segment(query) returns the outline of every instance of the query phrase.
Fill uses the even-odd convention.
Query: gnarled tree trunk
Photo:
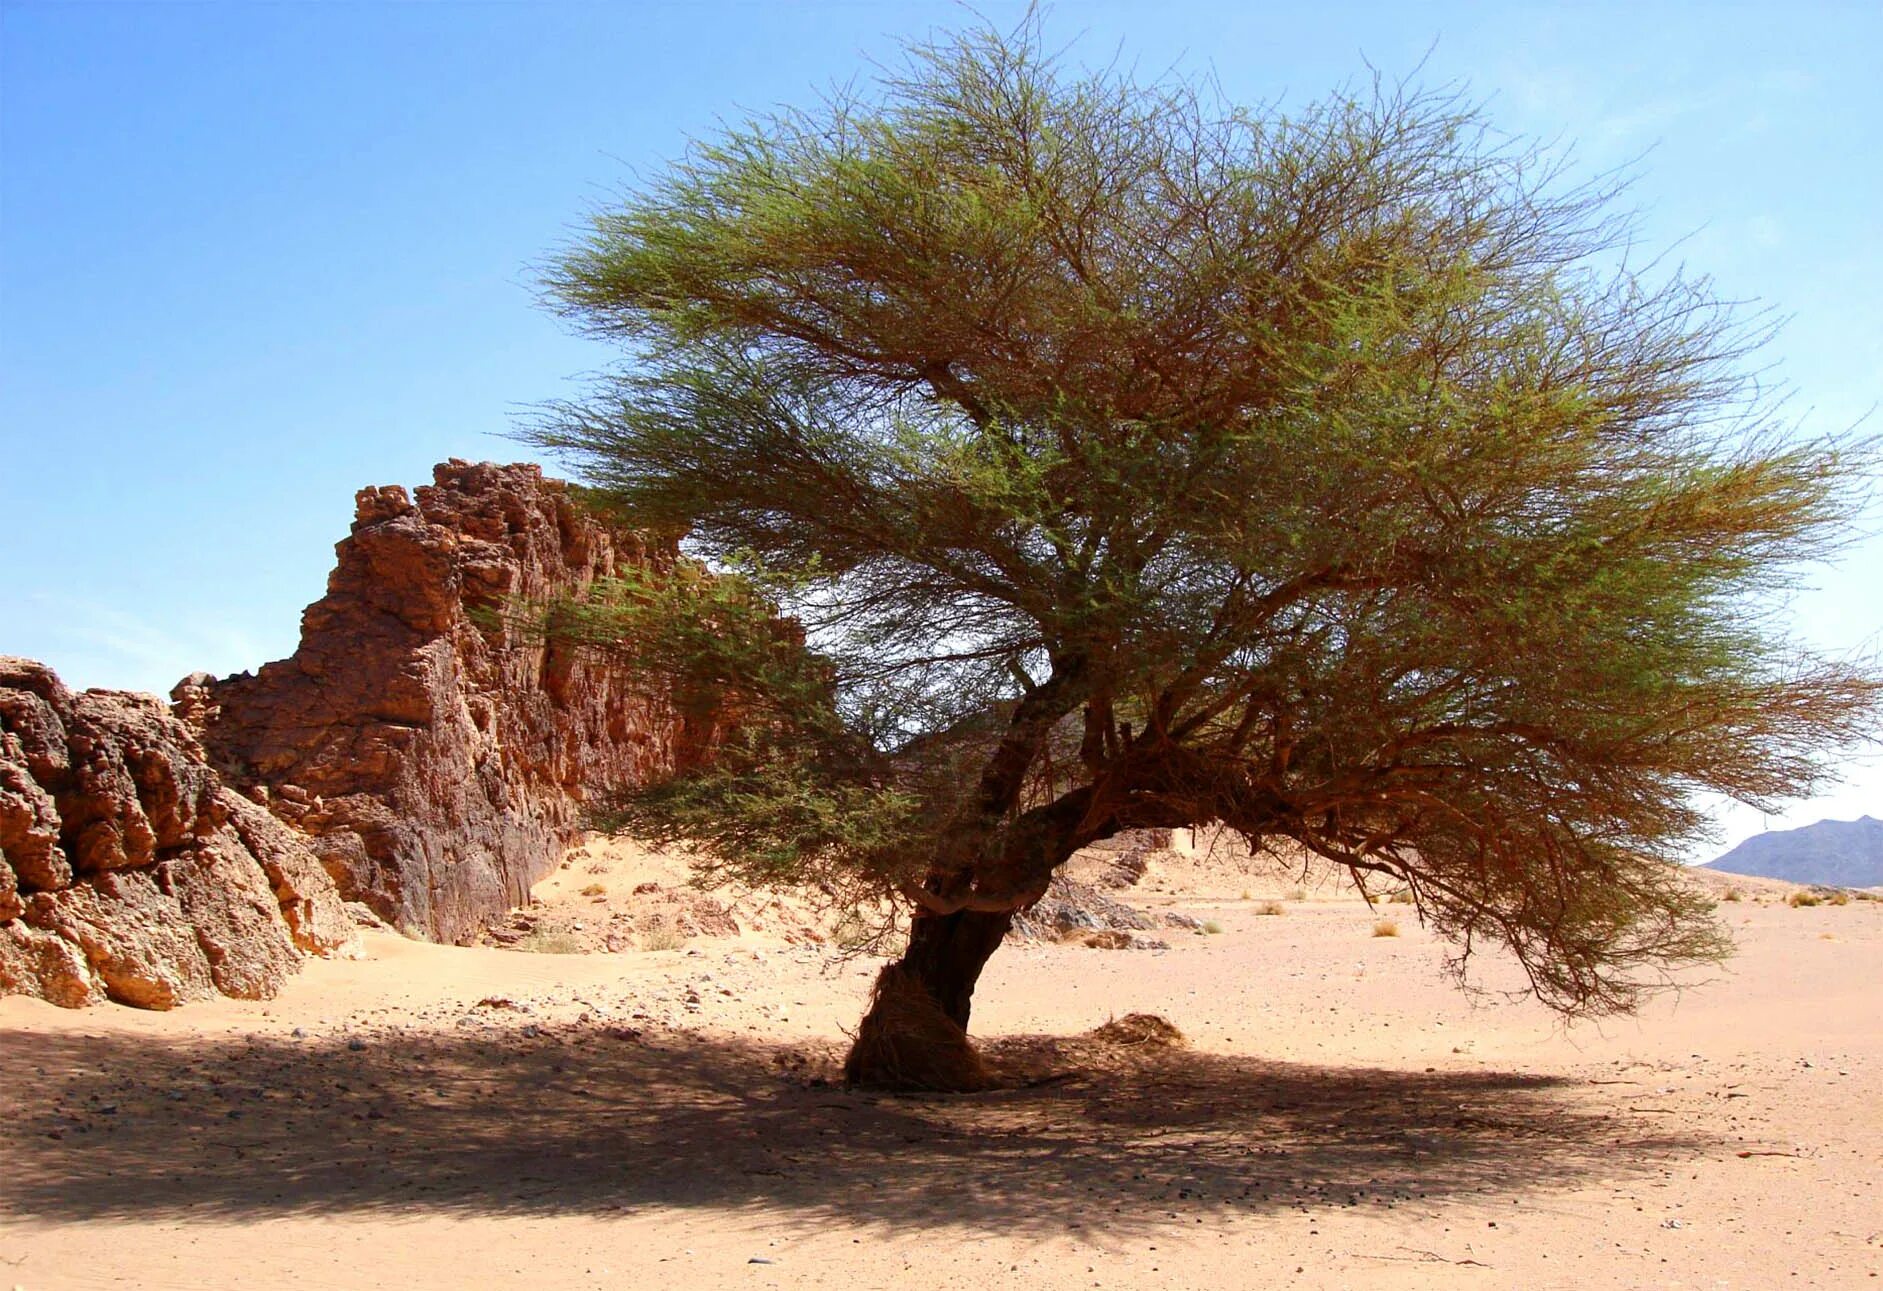
[[[974,987],[984,967],[1012,924],[1014,911],[994,913],[964,910],[944,915],[921,913],[914,918],[908,946],[900,960],[887,966],[879,976],[871,1002],[845,1063],[845,1077],[850,1083],[888,1089],[966,1091],[985,1087],[987,1076],[966,1035]]]
[[[1016,913],[1040,897],[1056,867],[1071,855],[1089,802],[1089,789],[1078,789],[1016,815],[1027,772],[1054,723],[1081,703],[1087,667],[1082,656],[1056,658],[1053,677],[1029,690],[1016,707],[1005,734],[981,772],[975,813],[963,822],[958,864],[938,866],[925,885],[941,906],[915,912],[909,943],[901,959],[883,969],[845,1064],[848,1082],[883,1088],[965,1091],[985,1087],[987,1076],[966,1034],[975,985],[988,959],[1000,945]],[[952,899],[963,907],[943,914]]]
[[[1012,924],[1015,912],[987,913],[966,910],[947,915],[918,917],[913,922],[909,944],[898,965],[917,979],[926,989],[945,1015],[965,1030],[969,1022],[973,992],[980,973]]]

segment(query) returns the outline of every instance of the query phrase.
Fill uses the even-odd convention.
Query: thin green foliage
[[[1842,539],[1870,448],[1798,437],[1744,372],[1759,337],[1697,280],[1612,270],[1629,232],[1611,185],[1574,185],[1546,153],[1503,139],[1469,102],[1382,84],[1289,114],[1223,105],[1196,84],[1081,71],[1045,56],[1033,23],[1009,37],[981,30],[912,47],[905,68],[817,105],[727,127],[593,221],[545,275],[557,308],[631,357],[585,399],[549,408],[528,433],[576,463],[605,504],[655,530],[680,533],[716,578],[689,564],[552,613],[549,628],[687,686],[738,693],[750,718],[713,764],[635,797],[620,819],[638,829],[701,839],[742,878],[898,893],[928,913],[1011,910],[1035,898],[1070,850],[1129,827],[1225,823],[1255,842],[1284,837],[1413,896],[1422,915],[1468,954],[1485,937],[1513,948],[1541,998],[1571,1013],[1627,1009],[1668,971],[1724,953],[1706,903],[1666,864],[1705,830],[1695,790],[1768,806],[1820,783],[1825,752],[1873,734],[1879,679],[1870,667],[1814,657],[1753,608],[1757,597]]]

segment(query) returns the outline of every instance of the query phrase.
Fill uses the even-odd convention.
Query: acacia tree
[[[548,271],[554,301],[583,328],[626,344],[632,360],[582,401],[552,407],[532,430],[636,522],[688,532],[694,553],[735,576],[646,578],[558,611],[558,630],[699,683],[735,687],[751,719],[714,765],[634,796],[624,820],[645,833],[705,841],[713,864],[751,882],[823,882],[908,903],[908,948],[886,972],[850,1062],[856,1080],[944,1085],[973,1079],[931,1046],[962,1048],[976,978],[1010,926],[1074,850],[1128,828],[1220,824],[1258,844],[1288,839],[1372,882],[1406,888],[1463,959],[1486,937],[1513,950],[1541,999],[1570,1014],[1625,1010],[1674,969],[1722,955],[1724,939],[1670,861],[1706,829],[1696,790],[1765,805],[1812,788],[1826,750],[1865,737],[1879,691],[1874,673],[1804,652],[1752,606],[1784,569],[1833,545],[1850,513],[1851,449],[1791,435],[1742,369],[1752,336],[1700,282],[1615,269],[1628,232],[1610,187],[1569,184],[1539,151],[1503,140],[1458,98],[1377,86],[1288,115],[1226,107],[1197,85],[1082,72],[1042,55],[1033,27],[922,44],[872,87],[722,130],[594,222]],[[768,623],[774,605],[801,621],[810,649]]]

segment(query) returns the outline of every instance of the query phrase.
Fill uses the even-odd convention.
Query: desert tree
[[[1513,951],[1538,997],[1571,1015],[1626,1010],[1675,970],[1722,955],[1724,939],[1672,861],[1707,828],[1697,792],[1765,805],[1812,789],[1831,750],[1868,737],[1879,691],[1869,667],[1815,656],[1788,638],[1763,595],[1846,533],[1867,449],[1798,435],[1747,373],[1759,335],[1696,279],[1631,271],[1614,185],[1571,182],[1549,153],[1501,136],[1468,100],[1375,81],[1290,113],[1228,106],[1207,84],[1083,70],[1044,54],[1033,23],[919,43],[876,81],[722,130],[600,212],[546,270],[555,306],[628,357],[581,399],[548,407],[527,433],[575,462],[599,503],[686,539],[700,566],[623,583],[555,611],[557,630],[681,682],[736,691],[747,720],[712,764],[632,796],[621,819],[644,834],[700,841],[712,865],[753,883],[805,883],[907,903],[908,946],[882,977],[849,1063],[859,1081],[951,1085],[976,1078],[965,1032],[976,978],[1010,926],[1075,850],[1129,828],[1222,825],[1261,847],[1281,839],[1412,896],[1462,960],[1487,939]]]

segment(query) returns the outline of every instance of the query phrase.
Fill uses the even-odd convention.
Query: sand
[[[1514,970],[1487,956],[1475,1002],[1443,977],[1443,949],[1402,905],[1375,911],[1331,886],[1291,901],[1289,880],[1206,883],[1179,865],[1151,874],[1139,898],[1214,920],[1220,934],[1176,934],[1163,952],[1012,944],[995,956],[978,995],[974,1029],[996,1060],[1033,1083],[968,1097],[892,1097],[849,1091],[829,1081],[876,964],[782,932],[695,939],[682,949],[577,955],[429,946],[373,932],[361,960],[314,963],[274,1002],[202,1002],[164,1015],[111,1008],[72,1013],[22,998],[0,999],[0,1288],[892,1287],[1735,1288],[1878,1286],[1883,1267],[1883,902],[1794,909],[1764,887],[1720,908],[1741,942],[1730,968],[1629,1020],[1565,1030],[1535,1003],[1503,1001]],[[1132,1011],[1162,1015],[1187,1035],[1184,1047],[1074,1037]],[[548,908],[597,881],[576,871],[545,888]],[[1397,918],[1399,936],[1371,935],[1380,915]],[[1284,915],[1258,914],[1279,892]]]

